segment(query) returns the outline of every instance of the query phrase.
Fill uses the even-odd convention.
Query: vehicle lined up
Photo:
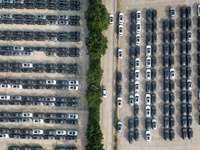
[[[154,10],[148,9],[146,12],[146,33],[147,31],[146,38],[146,82],[147,80],[146,84],[145,107],[145,111],[146,117],[145,121],[146,131],[146,137],[145,137],[147,142],[151,142],[151,134],[150,129],[151,127],[154,131],[155,130],[157,129],[156,112],[156,105],[155,107],[156,101],[156,94],[155,94],[157,87],[156,78],[157,70],[156,72],[157,60],[157,56],[156,58],[157,50],[157,44],[156,46],[157,40],[157,10],[153,9]]]
[[[22,112],[0,112],[0,122],[19,122],[36,123],[41,123],[58,124],[70,124],[77,125],[78,123],[77,118],[78,120],[78,114],[68,113],[70,114],[62,113],[40,113]],[[1,133],[3,132],[0,129]]]
[[[71,10],[76,10],[76,11],[80,10],[80,1],[74,0],[70,0],[69,4],[71,5],[69,7],[68,5],[68,1],[66,0],[46,0],[48,1],[42,0],[2,0],[0,9],[38,9],[42,10],[46,9],[51,10],[56,10],[65,11],[70,9]]]
[[[163,126],[164,124],[163,134],[164,140],[168,141],[170,138],[170,141],[174,141],[175,135],[174,127],[175,125],[175,121],[174,117],[175,113],[175,109],[174,105],[175,101],[175,96],[174,92],[175,88],[175,81],[174,83],[175,77],[174,60],[175,48],[174,44],[175,40],[175,36],[174,32],[175,28],[175,19],[174,21],[175,15],[175,10],[172,6],[169,10],[169,18],[170,20],[167,19],[163,21],[163,32],[164,30],[163,37],[163,68],[164,66],[163,72],[164,78],[163,85],[164,91],[163,95],[164,103],[163,110],[164,108]]]
[[[16,46],[12,46],[6,45],[8,46],[0,46],[0,55],[5,56],[32,56],[34,55],[34,51],[41,51],[45,53],[47,57],[48,56],[52,56],[65,57],[77,57],[81,56],[79,54],[80,49],[76,47],[69,47],[69,49],[66,47],[30,47]],[[56,35],[58,33],[54,32],[48,32],[48,35],[52,34]]]
[[[62,107],[66,106],[69,107],[77,107],[78,105],[78,98],[76,97],[56,97],[50,96],[46,97],[42,96],[30,96],[12,95],[0,95],[0,105],[13,105],[30,106],[30,105],[37,106],[48,106],[53,107],[51,106]],[[23,80],[26,81],[30,81],[28,80]]]
[[[185,141],[187,138],[191,139],[193,138],[193,134],[192,123],[193,120],[191,114],[192,116],[192,104],[191,106],[192,98],[192,83],[191,76],[192,72],[191,63],[192,59],[191,54],[191,45],[192,47],[191,40],[191,33],[192,35],[191,29],[190,31],[192,25],[191,16],[191,8],[190,6],[184,7],[186,6],[182,6],[180,9],[181,13],[181,26],[180,26],[182,30],[181,33],[181,40],[180,38],[181,44],[181,60],[180,64],[181,64],[181,89],[181,113],[182,137]]]
[[[38,31],[16,31],[6,30],[4,31],[0,31],[0,40],[7,41],[46,41],[57,42],[55,41],[62,42],[69,42],[67,41],[74,42],[79,42],[80,40],[80,32],[75,31],[75,32],[67,32],[62,32],[64,33],[58,32],[50,32],[52,34],[49,34],[49,32]],[[69,35],[69,37],[67,36]]]
[[[73,90],[78,90],[79,81],[77,80],[71,80],[67,81],[65,80],[61,80],[47,79],[49,80],[39,79],[32,80],[26,79],[23,80],[19,79],[0,79],[1,85],[0,83],[0,88],[8,89],[12,88],[13,89],[46,89],[44,88],[49,89],[66,90],[66,89]]]
[[[31,25],[48,25],[46,24],[53,25],[65,25],[78,26],[80,25],[79,20],[80,20],[80,16],[75,15],[75,16],[58,15],[42,15],[22,14],[0,14],[1,18],[0,23],[5,24],[13,24],[24,25],[22,24]]]
[[[79,43],[81,35],[81,13],[73,12],[65,12],[59,10],[80,10],[80,1],[76,0],[2,0],[0,3],[0,9],[2,9],[0,16],[0,22],[2,29],[0,32],[0,39],[2,43],[0,47],[0,56],[2,60],[0,63],[0,71],[2,75],[0,79],[0,88],[1,92],[0,99],[0,106],[4,108],[4,112],[0,112],[0,138],[11,138],[8,140],[4,140],[5,149],[14,150],[40,150],[48,148],[46,143],[49,143],[50,149],[57,149],[61,148],[69,150],[78,150],[75,146],[76,141],[81,148],[82,137],[79,144],[78,138],[79,136],[77,131],[82,120],[78,120],[79,115],[78,110],[80,94],[80,84],[79,71],[82,69],[77,62],[77,58],[71,58],[80,56],[80,48],[84,43]],[[30,144],[35,142],[30,140],[38,140],[37,143],[42,147],[25,146],[22,139],[29,139]],[[25,124],[29,126],[27,130],[22,127],[16,126]],[[55,140],[69,140],[61,144]],[[73,113],[67,113],[65,112],[73,109]],[[15,9],[24,9],[23,12]],[[34,11],[26,9],[39,9]],[[5,130],[5,124],[9,129]],[[51,14],[49,10],[53,10]],[[8,143],[11,139],[12,143]],[[67,142],[67,146],[63,144]]]
[[[52,73],[73,74],[78,74],[78,64],[73,64],[57,63],[59,64],[49,63],[44,64],[42,63],[20,63],[14,62],[16,63],[4,62],[0,62],[0,72],[4,72],[23,73],[44,73],[44,72],[48,73]]]
[[[1,131],[0,136],[1,139],[9,138],[18,139],[28,139],[43,140],[41,139],[48,140],[77,140],[78,131],[74,130],[70,130],[56,129],[58,130],[50,129],[43,130],[41,129],[26,129],[14,128],[10,129],[6,128],[0,128]]]

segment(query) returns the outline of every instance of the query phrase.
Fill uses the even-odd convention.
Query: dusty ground
[[[2,139],[0,142],[2,150],[6,150],[8,146],[13,145],[32,145],[30,146],[40,145],[46,150],[53,150],[55,146],[72,146],[76,145],[78,149],[85,149],[84,147],[87,143],[85,135],[85,131],[87,126],[88,116],[88,112],[87,103],[85,97],[86,82],[86,78],[85,74],[88,67],[88,56],[86,50],[85,41],[85,37],[87,34],[86,24],[84,18],[84,13],[88,6],[88,2],[84,0],[80,0],[81,4],[81,11],[63,11],[41,10],[28,10],[26,9],[22,10],[18,10],[14,9],[10,10],[1,9],[0,14],[10,13],[11,14],[19,13],[20,14],[33,14],[35,15],[40,14],[47,15],[51,14],[58,15],[80,15],[81,19],[79,27],[67,26],[62,26],[48,25],[44,26],[40,25],[5,25],[1,24],[1,30],[16,30],[39,31],[68,31],[66,32],[75,31],[81,31],[81,41],[77,43],[67,42],[47,42],[49,41],[41,42],[34,41],[28,42],[23,41],[21,42],[13,42],[0,41],[0,45],[23,46],[28,46],[63,47],[69,47],[76,46],[80,48],[80,58],[74,58],[66,57],[68,58],[54,57],[47,57],[44,52],[34,52],[34,56],[30,57],[30,56],[21,57],[23,56],[0,56],[1,61],[16,62],[27,62],[36,63],[40,62],[45,63],[78,63],[80,67],[79,70],[79,75],[64,75],[56,73],[51,74],[51,73],[10,73],[1,73],[1,78],[7,77],[8,78],[31,79],[63,79],[67,80],[72,79],[76,79],[80,81],[80,90],[71,92],[72,91],[54,90],[4,90],[0,89],[0,94],[14,95],[49,96],[77,96],[79,100],[78,108],[59,107],[33,106],[0,106],[1,111],[20,112],[20,111],[35,112],[53,112],[78,113],[80,117],[79,122],[77,126],[67,125],[56,125],[25,123],[1,123],[0,128],[4,127],[13,128],[37,128],[46,129],[50,128],[57,129],[75,129],[79,131],[78,140],[76,143],[72,141],[41,140],[37,140],[5,139],[7,140]]]

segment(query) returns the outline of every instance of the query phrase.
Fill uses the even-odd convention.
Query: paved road
[[[115,51],[114,44],[116,40],[115,39],[115,29],[116,25],[114,23],[114,26],[109,26],[108,30],[105,31],[104,34],[108,39],[108,47],[106,55],[102,57],[102,68],[104,71],[102,81],[102,85],[106,86],[107,90],[107,98],[101,100],[103,100],[103,101],[101,105],[100,115],[101,121],[100,121],[102,132],[104,137],[103,141],[104,147],[106,150],[112,150],[113,148],[113,138],[114,110],[115,97],[113,97],[114,91],[115,91],[114,87],[115,71],[114,66],[115,66],[114,62],[116,62],[114,57],[115,55]],[[106,7],[108,11],[108,13],[113,14],[115,14],[115,1],[113,0],[107,1],[109,0],[103,0],[103,3]]]

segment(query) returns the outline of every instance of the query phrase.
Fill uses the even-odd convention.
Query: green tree
[[[88,36],[87,38],[86,36],[86,44],[88,52],[91,57],[91,59],[100,59],[102,55],[105,55],[106,53],[106,49],[108,48],[107,44],[108,42],[107,37],[104,36],[101,32],[97,31],[98,32],[90,32]]]
[[[87,127],[86,135],[88,140],[88,144],[86,146],[86,150],[104,150],[103,148],[103,144],[101,142],[103,138],[103,135],[101,131],[98,119],[93,119],[89,118],[90,122],[89,120],[88,129]]]
[[[102,90],[100,86],[92,86],[92,85],[88,87],[86,91],[86,98],[88,102],[89,108],[96,107],[99,105],[100,105],[101,101],[101,99],[100,99],[102,96]]]
[[[96,66],[96,68],[94,68],[94,67],[89,69],[87,72],[87,82],[88,84],[92,84],[99,85],[100,84],[103,73],[103,71],[100,65],[100,64]]]
[[[90,5],[88,9],[85,13],[85,17],[87,22],[87,26],[90,31],[102,31],[107,29],[108,27],[109,20],[108,17],[108,13],[106,8],[105,5],[99,4],[95,3],[97,4],[94,4]]]
[[[102,0],[88,0],[90,1],[90,5],[99,3],[100,5],[102,2]]]

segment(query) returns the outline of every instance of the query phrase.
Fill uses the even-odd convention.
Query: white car
[[[135,81],[135,92],[139,92],[139,81]]]
[[[32,117],[33,115],[33,113],[30,113],[22,112],[22,117]]]
[[[71,113],[73,114],[68,114],[68,119],[78,119],[78,114],[75,114]]]
[[[136,14],[136,18],[137,22],[140,22],[141,20],[141,11],[137,11]]]
[[[44,120],[42,119],[33,119],[33,123],[44,123]]]
[[[43,134],[43,130],[39,129],[33,129],[32,132],[32,134]]]
[[[33,56],[33,52],[22,52],[22,55],[27,56]]]
[[[56,101],[56,98],[54,97],[45,97],[45,101]]]
[[[68,130],[67,133],[67,135],[75,136],[79,134],[78,133],[76,130]]]
[[[18,46],[14,46],[13,49],[15,51],[23,51],[24,49],[24,47]]]
[[[132,106],[133,106],[134,97],[135,96],[131,95],[129,97],[129,105]]]
[[[145,111],[146,117],[150,118],[151,116],[151,107],[150,106],[146,106]]]
[[[200,5],[198,5],[197,9],[197,13],[199,17],[200,15]]]
[[[151,56],[151,47],[152,46],[148,45],[146,47],[146,56]]]
[[[123,17],[124,17],[123,13],[119,13],[119,23],[120,25],[123,24]]]
[[[149,142],[151,141],[151,135],[150,131],[146,131],[146,135],[145,138],[146,136],[146,141]]]
[[[192,83],[191,79],[187,79],[187,90],[191,91],[192,89]]]
[[[151,80],[151,69],[146,69],[146,80],[149,80],[147,81]]]
[[[104,85],[102,89],[103,91],[103,98],[106,98],[107,96],[107,90],[105,86]]]
[[[139,97],[140,97],[138,93],[135,93],[135,104],[139,105]]]
[[[147,105],[151,105],[151,95],[150,94],[146,94],[145,99],[146,106]]]
[[[32,68],[33,66],[33,64],[31,63],[22,63],[22,67],[25,68]]]
[[[78,86],[76,86],[72,85],[68,87],[70,91],[71,90],[78,90]]]
[[[0,133],[0,139],[3,138],[9,138],[9,135],[4,133]]]
[[[142,23],[138,22],[136,24],[136,33],[140,33],[141,31],[141,24]]]
[[[46,80],[46,84],[54,84],[55,85],[56,84],[56,80]]]
[[[119,25],[118,30],[119,36],[123,36],[123,25]]]
[[[137,58],[135,60],[135,68],[138,69],[139,69],[140,65],[140,60],[141,59]]]
[[[151,57],[146,57],[146,68],[151,68]]]
[[[118,132],[121,133],[122,131],[122,122],[120,121],[117,122]]]
[[[10,100],[10,96],[8,95],[0,95],[0,100]]]
[[[78,85],[79,83],[79,81],[77,80],[72,80],[68,81],[68,84],[71,85]]]
[[[0,84],[0,88],[4,88],[8,89],[12,87],[11,86],[10,84]]]
[[[122,107],[122,99],[123,98],[119,97],[117,99],[117,107],[120,108]]]
[[[135,70],[135,80],[139,80],[140,78],[140,71],[139,70]]]
[[[175,77],[175,72],[174,68],[170,68],[170,78],[172,81]]]
[[[152,129],[155,130],[157,129],[157,123],[156,119],[153,118],[152,121]]]
[[[66,135],[66,130],[56,130],[56,135]]]
[[[138,45],[139,47],[141,39],[140,34],[136,34],[136,45]]]
[[[11,85],[11,88],[16,89],[22,89],[23,88],[22,85]]]
[[[123,53],[122,49],[118,49],[118,59],[121,60],[123,59],[123,54],[121,53]]]
[[[114,15],[110,15],[109,18],[110,22],[110,26],[113,26],[114,22]]]

